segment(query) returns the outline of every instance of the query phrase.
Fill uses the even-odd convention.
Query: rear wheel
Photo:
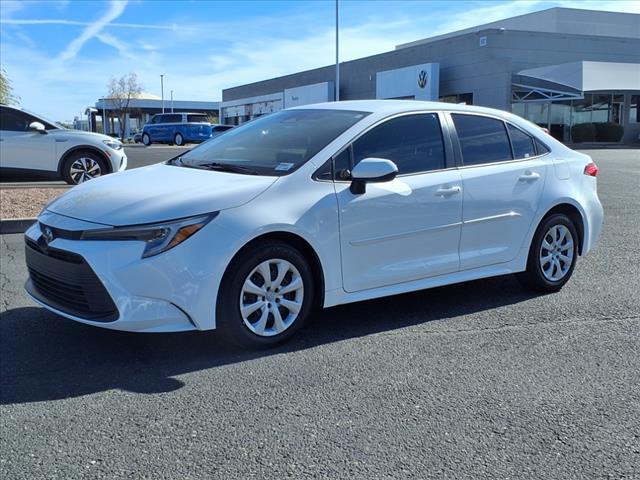
[[[108,173],[107,167],[105,161],[96,153],[86,151],[82,151],[73,154],[65,161],[62,172],[64,180],[71,185],[76,185]]]
[[[567,282],[572,275],[578,255],[578,243],[579,239],[576,228],[570,218],[563,214],[558,213],[548,217],[540,224],[534,236],[530,250],[527,265],[527,270],[518,277],[528,286],[538,291],[551,292],[559,291]]]
[[[314,292],[312,272],[304,256],[291,246],[280,242],[270,242],[252,247],[233,261],[224,277],[218,298],[217,317],[217,326],[223,335],[236,344],[253,348],[262,348],[274,346],[290,338],[306,321],[312,309]]]
[[[151,139],[149,135],[150,134],[144,133],[142,136],[142,141],[145,146],[147,146],[151,145]]]
[[[175,134],[174,141],[175,145],[180,146],[184,145],[184,140],[182,134],[178,133]]]

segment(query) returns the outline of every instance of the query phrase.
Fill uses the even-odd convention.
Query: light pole
[[[163,80],[164,74],[162,74],[160,75],[161,81],[161,89],[162,113],[165,113],[164,102],[164,97]]]
[[[174,113],[173,102],[173,90],[171,90],[171,113]]]
[[[102,120],[103,134],[105,134],[107,133],[106,128],[106,98],[103,97],[102,102],[103,109]]]
[[[336,27],[335,39],[336,43],[335,48],[336,66],[335,71],[336,76],[335,83],[335,102],[340,100],[339,88],[340,84],[339,59],[339,0],[335,0],[335,29]]]

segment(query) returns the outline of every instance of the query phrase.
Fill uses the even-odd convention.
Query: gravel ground
[[[65,192],[66,188],[8,188],[4,189],[0,189],[0,220],[23,218],[32,218],[37,216],[47,202],[57,197]]]
[[[0,470],[6,479],[117,479],[121,478],[304,479],[518,479],[555,480],[640,479],[640,188],[640,153],[631,151],[590,152],[600,166],[599,189],[606,214],[602,239],[594,252],[579,261],[572,279],[560,293],[540,296],[523,291],[511,277],[500,277],[329,309],[316,315],[290,344],[271,351],[245,352],[229,347],[213,332],[174,334],[129,334],[84,326],[52,314],[31,302],[21,290],[26,277],[22,235],[0,235]]]

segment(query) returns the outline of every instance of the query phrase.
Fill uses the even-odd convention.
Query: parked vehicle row
[[[90,132],[68,129],[33,113],[13,106],[0,105],[0,173],[34,174],[55,179],[63,179],[70,184],[78,184],[114,172],[125,170],[127,166],[127,157],[119,140],[105,135]]]
[[[46,207],[26,234],[26,260],[31,274],[25,288],[35,300],[53,312],[84,323],[119,330],[153,332],[218,329],[233,342],[254,347],[272,346],[294,335],[316,307],[326,307],[514,272],[528,285],[545,293],[559,290],[570,278],[579,255],[586,255],[598,241],[604,214],[597,195],[597,168],[590,157],[570,150],[534,125],[510,113],[470,106],[408,101],[348,101],[298,107],[256,119],[167,162],[98,179],[73,189]]]

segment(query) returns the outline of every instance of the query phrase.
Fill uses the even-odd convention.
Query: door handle
[[[453,195],[461,192],[461,187],[459,186],[454,186],[452,187],[446,187],[440,188],[435,191],[435,195],[438,196],[445,197]]]
[[[536,172],[528,171],[529,170],[525,171],[523,175],[520,176],[518,180],[522,182],[530,182],[538,180],[540,178],[540,174]]]

